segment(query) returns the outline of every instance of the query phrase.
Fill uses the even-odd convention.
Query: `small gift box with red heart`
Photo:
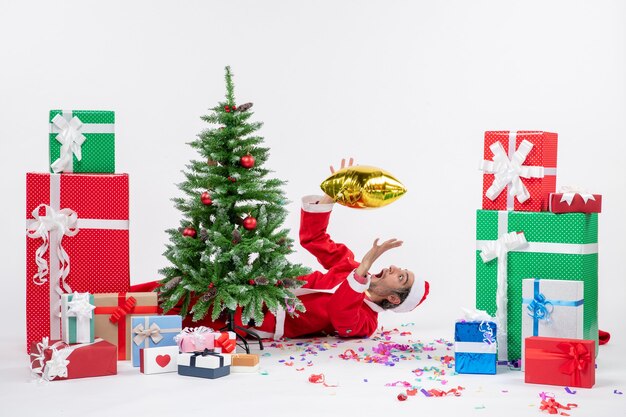
[[[140,366],[139,350],[142,348],[147,348],[167,346],[176,346],[175,336],[181,331],[182,325],[182,317],[175,315],[167,315],[165,316],[135,316],[131,317],[131,323],[130,336],[132,345],[131,354],[132,363],[135,368]]]
[[[139,349],[139,362],[140,372],[146,374],[152,374],[177,372],[177,364],[178,346],[164,346],[162,347],[143,348]]]
[[[602,204],[602,195],[598,194],[592,194],[586,191],[572,187],[561,187],[560,192],[558,193],[551,193],[549,203],[549,211],[556,213],[600,213]]]
[[[530,383],[587,388],[591,388],[595,383],[595,342],[591,340],[556,338],[533,336],[525,339],[525,382]]]

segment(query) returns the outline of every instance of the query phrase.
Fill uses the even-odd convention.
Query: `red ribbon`
[[[137,301],[134,297],[130,296],[126,299],[126,293],[122,292],[118,294],[118,307],[96,307],[94,310],[94,314],[110,314],[109,321],[114,324],[117,324],[118,330],[118,360],[123,360],[130,359],[126,357],[127,337],[130,337],[130,333],[127,330],[127,316],[130,314],[154,314],[158,313],[158,306],[136,306]]]
[[[113,313],[109,318],[110,323],[117,323],[120,319],[124,319],[127,314],[131,313],[136,305],[137,301],[134,297],[131,296],[124,300],[123,297],[121,301],[119,297],[122,293],[118,296],[118,306]]]
[[[570,342],[561,342],[556,347],[562,351],[567,359],[560,367],[559,370],[564,374],[570,375],[572,379],[572,385],[579,386],[581,378],[581,372],[584,371],[591,362],[591,356],[587,348],[583,344]]]
[[[540,411],[546,411],[550,414],[558,414],[560,409],[567,410],[571,410],[571,408],[576,408],[578,404],[570,403],[566,404],[568,405],[563,405],[559,403],[553,398],[548,398],[543,400],[542,401],[540,407]],[[561,415],[567,415],[569,414],[563,413]]]
[[[229,339],[229,333],[227,332],[222,332],[219,338],[215,339],[215,347],[221,347],[223,352],[228,353],[229,353],[235,350],[236,346],[236,341],[232,339]]]

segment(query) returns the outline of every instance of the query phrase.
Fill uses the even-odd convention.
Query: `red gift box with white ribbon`
[[[598,194],[592,194],[585,190],[569,186],[565,186],[560,188],[559,193],[551,193],[549,203],[549,211],[555,213],[600,213],[602,204],[602,195]]]
[[[525,339],[525,382],[530,383],[576,387],[591,388],[595,383],[595,341],[589,340],[533,336]]]
[[[127,174],[66,174],[28,173],[26,180],[26,208],[27,246],[26,259],[27,347],[46,336],[54,340],[61,339],[60,299],[62,294],[76,291],[93,293],[102,292],[127,292],[130,286],[129,265],[129,182]]]
[[[483,179],[483,187],[482,208],[486,210],[507,210],[539,212],[548,210],[549,194],[555,191],[556,185],[557,150],[557,134],[543,131],[486,131],[484,141],[484,159],[479,168],[484,172]]]
[[[30,351],[31,370],[36,377],[45,381],[54,381],[58,380],[113,375],[117,374],[117,356],[116,347],[105,340],[97,339],[92,343],[69,345],[61,341],[51,341],[47,336],[40,341],[31,343]]]

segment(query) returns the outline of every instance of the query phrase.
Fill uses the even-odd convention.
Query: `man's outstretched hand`
[[[404,242],[395,238],[388,240],[379,245],[378,242],[380,238],[376,238],[373,243],[372,247],[364,256],[361,263],[355,272],[360,276],[365,276],[373,264],[382,254],[391,249],[401,246]]]
[[[331,197],[326,194],[324,194],[322,198],[321,200],[320,198],[319,204],[329,204],[334,203],[334,201]],[[344,157],[341,161],[341,164],[340,169],[342,169],[346,167],[345,162],[346,164],[346,160]],[[355,159],[351,157],[349,158],[348,167],[349,167],[353,166],[354,160]],[[331,174],[335,174],[335,169],[332,164],[331,166],[330,164],[330,170]]]

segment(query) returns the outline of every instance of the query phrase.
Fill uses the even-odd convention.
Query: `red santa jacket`
[[[383,309],[366,298],[365,292],[369,285],[369,277],[355,279],[355,270],[360,264],[354,260],[354,254],[345,245],[334,242],[326,232],[333,204],[314,204],[320,197],[308,196],[303,198],[303,206],[301,211],[300,238],[301,245],[317,258],[321,265],[327,272],[316,271],[299,279],[306,280],[306,284],[295,292],[306,308],[306,313],[299,313],[299,317],[292,317],[281,312],[276,316],[267,311],[261,326],[254,327],[261,335],[279,338],[283,336],[293,338],[319,333],[334,334],[343,337],[366,337],[374,334],[378,324],[378,312]],[[190,317],[184,318],[184,325],[189,327],[202,325],[214,328],[222,327],[223,322],[212,322],[208,316],[199,322],[191,322]],[[151,291],[158,287],[158,281],[133,286],[130,291]],[[241,311],[237,311],[235,315],[236,324],[241,325]],[[174,308],[167,314],[179,314],[180,308]]]

